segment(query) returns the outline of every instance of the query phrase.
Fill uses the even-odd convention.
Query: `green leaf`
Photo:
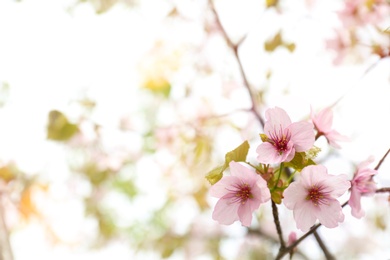
[[[305,153],[303,152],[296,152],[294,158],[289,162],[284,163],[285,167],[290,167],[300,172],[304,167],[311,165],[316,165],[316,163],[311,159],[306,158]]]
[[[70,123],[65,115],[59,111],[55,110],[51,110],[49,114],[48,119],[47,134],[47,138],[51,140],[60,141],[65,141],[70,139],[75,134],[78,132],[78,126]]]
[[[244,141],[242,144],[233,150],[229,152],[225,155],[225,166],[228,167],[229,163],[232,161],[240,162],[245,162],[249,149],[249,145],[248,141]]]
[[[273,38],[269,40],[264,43],[264,47],[267,52],[272,52],[283,43],[282,41],[281,32],[278,32]]]
[[[137,187],[136,186],[132,180],[115,180],[113,183],[113,187],[121,192],[127,196],[131,199],[133,199],[138,193]]]
[[[279,1],[277,0],[267,0],[265,1],[266,3],[266,7],[268,8],[277,6]]]
[[[221,179],[223,175],[223,172],[227,167],[224,165],[222,166],[217,167],[212,170],[206,175],[206,179],[208,180],[211,185],[213,185],[219,181]]]
[[[285,43],[284,45],[290,52],[294,52],[294,51],[296,47],[297,46],[293,43],[287,43],[289,44]]]
[[[144,83],[144,87],[149,90],[156,94],[160,94],[167,98],[169,97],[171,90],[171,85],[169,81],[167,79],[158,77],[159,78],[153,78],[149,79]]]

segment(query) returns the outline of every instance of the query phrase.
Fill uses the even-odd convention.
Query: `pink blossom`
[[[297,228],[305,232],[309,230],[311,226],[315,224],[316,220],[318,219],[320,223],[326,227],[331,228],[337,227],[339,222],[344,221],[344,215],[342,212],[342,208],[338,200],[336,199],[346,192],[351,185],[347,179],[347,175],[329,175],[325,166],[319,165],[314,166],[307,166],[302,170],[300,178],[296,181],[290,184],[288,188],[284,192],[284,203],[288,209],[293,210],[294,218],[297,224]]]
[[[252,212],[259,208],[260,204],[267,202],[270,198],[270,192],[264,179],[252,170],[236,162],[233,161],[229,163],[231,176],[225,176],[218,182],[212,186],[210,191],[211,196],[219,198],[213,213],[212,218],[222,224],[229,225],[238,220],[240,220],[243,226],[250,226],[252,219]]]
[[[345,141],[349,140],[347,137],[342,135],[336,131],[331,128],[332,127],[333,115],[332,111],[330,107],[327,107],[321,111],[317,114],[314,113],[312,108],[311,111],[311,118],[314,124],[314,125],[318,132],[317,137],[324,135],[327,140],[329,144],[335,148],[340,148],[339,141]]]
[[[373,158],[370,158],[358,165],[358,167],[351,182],[351,195],[349,200],[349,204],[352,210],[351,212],[354,217],[358,218],[362,218],[365,214],[364,210],[361,208],[361,204],[360,200],[362,195],[365,196],[374,194],[376,190],[376,184],[373,180],[373,175],[377,174],[377,170],[367,168],[368,165],[373,162]]]
[[[285,162],[292,160],[296,152],[302,152],[310,149],[314,143],[314,132],[312,123],[302,121],[298,122],[292,123],[290,118],[284,110],[278,107],[277,107],[266,110],[266,120],[264,128],[265,135],[267,136],[267,140],[258,146],[257,151],[258,155],[257,160],[261,163],[267,164]]]

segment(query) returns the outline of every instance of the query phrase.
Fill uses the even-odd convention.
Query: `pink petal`
[[[283,129],[287,128],[287,126],[291,124],[291,120],[286,111],[278,107],[274,107],[276,108],[271,108],[266,111],[266,120],[267,120],[264,127],[264,131],[266,135],[269,135],[269,133],[274,133],[276,129],[277,134],[281,128]]]
[[[313,214],[314,210],[313,208],[315,207],[311,202],[307,201],[302,207],[294,209],[293,215],[297,225],[297,228],[304,232],[310,231],[309,230],[312,225],[313,226],[316,220],[316,216]]]
[[[253,171],[255,170],[252,170],[246,167],[241,164],[234,161],[231,161],[229,164],[231,176],[232,175],[242,180],[240,181],[246,183],[250,185],[254,184],[256,182],[257,178],[262,178]],[[239,182],[241,182],[237,179],[236,183]]]
[[[217,198],[220,198],[224,196],[231,191],[227,190],[230,188],[228,187],[234,186],[240,180],[235,176],[224,176],[224,177],[210,188],[210,195]]]
[[[266,182],[264,179],[260,177],[252,188],[251,191],[254,197],[253,201],[254,200],[259,201],[259,203],[264,203],[268,201],[270,199],[271,195]],[[254,207],[256,207],[256,204],[254,204]],[[253,203],[252,201],[251,199],[251,203]]]
[[[260,163],[267,164],[279,163],[282,162],[289,161],[294,157],[295,151],[290,143],[287,147],[287,151],[280,154],[271,143],[267,142],[264,142],[258,146],[256,151],[258,155],[257,159]]]
[[[292,123],[288,128],[291,132],[291,140],[293,143],[296,151],[299,152],[305,151],[310,149],[313,145],[315,140],[315,137],[312,123],[303,121],[301,122]]]
[[[368,159],[360,163],[357,168],[359,169],[357,170],[367,168],[369,164],[372,164],[370,163],[374,162],[374,157],[372,156],[371,155]]]
[[[330,228],[334,228],[338,226],[339,222],[343,222],[344,220],[344,215],[342,212],[342,208],[340,204],[336,199],[334,199],[327,201],[330,203],[322,205],[319,206],[319,210],[316,211],[316,217],[319,219],[320,223],[326,227]]]
[[[351,195],[349,200],[348,203],[350,206],[352,211],[351,212],[352,216],[353,216],[359,219],[363,217],[365,214],[364,210],[361,207],[361,194],[356,188],[352,187],[351,191]]]
[[[307,195],[307,190],[303,188],[302,187],[298,181],[297,181],[290,184],[287,189],[286,188],[283,194],[284,198],[283,202],[288,209],[292,210],[295,208],[296,204],[300,204],[306,201],[305,199]]]
[[[214,209],[212,216],[212,218],[220,223],[220,224],[229,225],[233,223],[237,220],[239,219],[237,212],[240,205],[240,203],[236,203],[228,199],[220,199],[217,203]]]
[[[333,114],[331,109],[329,107],[327,108],[326,108],[321,111],[316,115],[315,115],[312,110],[311,116],[312,120],[320,132],[326,132],[330,130],[332,125],[333,118]]]
[[[332,190],[328,192],[330,192],[332,197],[335,198],[339,197],[345,193],[351,186],[351,182],[348,180],[348,176],[344,174],[336,175],[330,175],[329,173],[329,177],[325,180],[323,182],[324,186],[330,187],[324,190],[330,189]]]
[[[249,227],[251,224],[252,219],[252,215],[251,204],[247,202],[245,203],[240,205],[237,212],[238,214],[239,219],[241,222],[243,226],[245,226]]]
[[[320,184],[329,177],[328,176],[328,175],[326,167],[322,165],[312,165],[305,167],[301,172],[301,176],[300,181],[302,182],[302,186],[308,188],[314,185]]]
[[[280,157],[279,153],[272,144],[268,142],[264,142],[259,145],[256,150],[257,154],[258,154],[257,159],[260,163],[267,164],[269,164],[280,161],[279,160],[279,156]]]
[[[329,144],[333,147],[338,149],[342,147],[336,142],[343,141],[347,141],[351,140],[347,137],[338,133],[338,132],[334,130],[330,130],[332,131],[325,133],[325,136]]]

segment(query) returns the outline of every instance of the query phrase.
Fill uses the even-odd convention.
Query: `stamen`
[[[280,126],[279,131],[279,133],[278,134],[276,128],[273,133],[269,132],[269,141],[276,149],[279,153],[280,154],[287,151],[288,147],[288,142],[289,142],[291,138],[291,134],[289,130],[288,129],[284,135],[284,132],[282,126]]]
[[[238,202],[242,204],[245,204],[248,199],[253,198],[253,195],[251,194],[251,190],[250,186],[246,183],[241,183],[243,184],[235,184],[233,187],[233,189],[228,189],[227,187],[227,190],[231,192],[231,197],[235,198],[231,201],[234,203]]]
[[[311,200],[314,205],[317,206],[321,204],[324,205],[328,204],[327,201],[327,196],[326,192],[323,192],[322,188],[317,186],[312,186],[308,191],[306,198],[306,200]]]

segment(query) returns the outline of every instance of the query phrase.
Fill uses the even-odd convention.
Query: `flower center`
[[[311,200],[314,205],[317,206],[320,204],[326,204],[327,197],[325,193],[323,192],[321,188],[316,186],[312,186],[308,191],[306,198],[306,200]]]
[[[239,200],[243,205],[248,199],[252,197],[251,192],[251,190],[248,184],[242,184],[236,192],[235,195]]]
[[[238,203],[245,204],[248,199],[253,198],[253,196],[251,192],[251,187],[246,183],[239,183],[241,184],[237,184],[233,185],[231,189],[227,189],[231,192],[230,193],[229,197],[231,197],[233,203]]]
[[[286,133],[284,133],[282,127],[280,127],[279,132],[278,134],[275,129],[274,133],[269,133],[269,141],[276,149],[279,153],[280,154],[287,151],[288,147],[288,142],[289,142],[291,138],[291,134],[289,130],[286,131]]]

